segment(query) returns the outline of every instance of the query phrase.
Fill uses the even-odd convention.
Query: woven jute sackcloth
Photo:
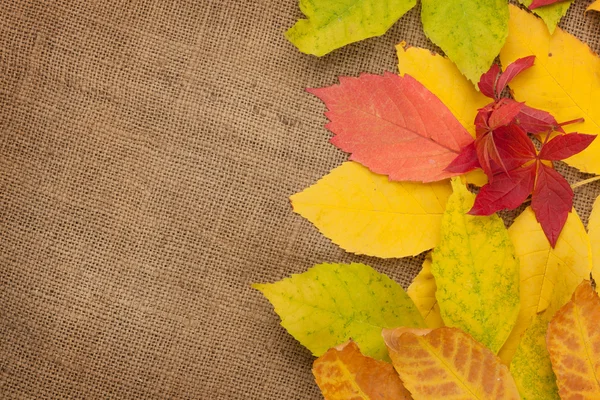
[[[253,282],[273,282],[322,262],[363,262],[387,274],[406,287],[419,268],[422,258],[383,260],[346,254],[290,209],[288,197],[310,185],[348,157],[328,143],[323,104],[303,89],[335,84],[338,76],[397,71],[394,45],[405,39],[409,44],[434,49],[422,33],[418,6],[401,19],[386,35],[354,44],[321,58],[302,54],[284,39],[283,32],[302,16],[295,0],[270,1],[174,0],[1,0],[0,5],[0,399],[317,399],[321,397],[310,373],[313,356],[285,332],[267,300],[249,286]],[[561,26],[589,44],[594,51],[600,50],[600,19],[597,13],[582,14],[589,1],[577,0]],[[592,185],[577,191],[576,206],[585,222],[600,187]],[[572,182],[586,177],[572,169],[560,167]]]

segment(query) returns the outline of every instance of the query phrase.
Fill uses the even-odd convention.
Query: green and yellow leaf
[[[300,9],[307,18],[300,20],[284,34],[301,52],[318,56],[322,56],[345,45],[371,37],[383,35],[400,17],[416,5],[416,0],[300,0]]]
[[[416,255],[439,244],[439,230],[447,199],[451,192],[448,181],[428,183],[404,182],[390,182],[386,176],[376,174],[356,162],[345,162],[320,180],[314,185],[295,195],[290,198],[294,211],[310,221],[328,238],[348,252],[385,258],[402,257]]]
[[[440,245],[433,250],[432,272],[437,286],[436,297],[438,301],[442,318],[446,325],[460,328],[473,336],[477,340],[497,354],[515,324],[519,309],[519,264],[503,221],[496,215],[485,217],[468,215],[467,212],[472,208],[475,196],[457,179],[452,179],[452,185],[454,192],[449,199],[442,223]]]
[[[559,22],[566,14],[569,8],[573,2],[573,0],[566,1],[562,1],[549,5],[537,8],[532,11],[542,19],[546,25],[550,33],[553,34]],[[527,7],[531,4],[533,0],[519,0],[519,2]]]
[[[379,359],[387,359],[387,352],[381,336],[381,329],[400,326],[415,327],[425,327],[425,323],[419,312],[402,287],[386,276],[363,264],[325,264],[317,265],[304,272],[271,284],[254,284],[253,287],[261,292],[273,305],[277,314],[281,317],[281,324],[287,331],[316,356],[321,356],[330,348],[345,342],[351,339],[357,343],[364,355]]]
[[[508,232],[520,262],[520,311],[514,328],[499,354],[504,363],[509,364],[518,346],[522,336],[536,315],[545,311],[553,301],[560,307],[568,301],[572,292],[582,280],[589,277],[591,266],[591,251],[590,242],[583,225],[575,210],[570,213],[554,248],[551,247],[531,208],[527,207],[515,220]],[[557,285],[557,281],[562,281],[563,285]]]
[[[428,254],[422,265],[422,269],[409,286],[407,290],[407,294],[411,298],[424,319],[428,328],[436,328],[444,326],[435,294],[436,292],[436,284],[435,279],[431,271],[431,267],[432,261],[431,254]]]

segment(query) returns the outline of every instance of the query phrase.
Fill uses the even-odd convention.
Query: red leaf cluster
[[[488,215],[503,209],[513,209],[519,206],[531,195],[531,206],[549,241],[554,246],[572,208],[573,198],[573,191],[564,177],[554,170],[552,162],[568,158],[580,152],[590,145],[596,136],[576,133],[565,134],[561,126],[575,121],[558,124],[554,117],[545,111],[535,109],[510,99],[500,97],[501,93],[515,76],[533,65],[534,56],[518,59],[502,73],[497,65],[493,65],[488,72],[481,77],[479,87],[482,93],[495,100],[480,110],[475,119],[477,137],[474,142],[464,147],[461,152],[445,170],[455,173],[464,173],[478,167],[482,168],[488,177],[489,183],[482,187],[469,214],[475,215]],[[543,136],[543,143],[538,153],[527,133]],[[559,134],[550,140],[552,131]]]

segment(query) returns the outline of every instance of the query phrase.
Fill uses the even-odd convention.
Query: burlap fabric
[[[318,233],[312,225],[291,212],[287,197],[311,184],[347,157],[328,143],[323,104],[303,89],[334,84],[337,76],[396,71],[395,44],[405,39],[409,44],[434,48],[424,38],[416,7],[382,37],[352,45],[320,59],[299,53],[281,34],[301,16],[296,0],[271,1],[165,0],[1,0],[0,5],[0,398],[154,399],[167,398],[224,399],[319,399],[310,371],[312,356],[284,331],[267,301],[249,286],[253,282],[275,281],[324,261],[367,263],[407,286],[423,258],[386,261],[346,254]],[[588,1],[577,0],[562,26],[600,51],[598,14],[582,15]],[[575,202],[585,221],[598,186],[580,189]],[[567,169],[572,181],[583,176]]]

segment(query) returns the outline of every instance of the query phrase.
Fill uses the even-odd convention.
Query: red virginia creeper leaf
[[[568,158],[582,151],[589,146],[596,137],[596,135],[592,135],[573,133],[557,136],[544,145],[540,152],[539,157],[546,160],[560,160]]]
[[[535,180],[536,170],[535,163],[524,167],[518,168],[513,170],[508,173],[502,172],[494,176],[493,182],[484,185],[477,196],[474,205],[468,214],[475,215],[490,215],[497,211],[504,209],[514,209],[521,205],[527,198],[533,189]]]
[[[535,159],[537,154],[536,149],[524,130],[516,125],[512,124],[507,126],[496,129],[493,133],[496,146],[499,155],[508,171],[514,169]]]
[[[564,0],[533,0],[529,7],[530,11],[531,10],[548,5],[549,5],[563,1],[566,1]]]
[[[307,90],[325,102],[329,110],[325,115],[332,121],[325,126],[336,135],[330,141],[339,148],[352,154],[350,159],[361,163],[374,172],[388,175],[391,180],[432,182],[444,179],[457,174],[444,170],[460,152],[462,148],[470,144],[473,139],[466,130],[442,102],[420,83],[407,74],[403,77],[385,72],[384,76],[364,74],[357,78],[349,77],[340,77],[340,84],[325,88]]]
[[[515,101],[507,98],[502,98],[504,99],[499,100],[490,115],[488,121],[488,125],[492,130],[498,127],[507,125],[511,123],[514,119],[521,111],[524,105],[524,104]]]
[[[572,208],[573,200],[573,192],[569,184],[564,177],[551,167],[539,162],[538,165],[537,177],[533,193],[531,206],[552,247],[554,247],[561,231]]]
[[[496,103],[491,103],[486,106],[478,110],[478,113],[476,114],[475,121],[476,133],[477,137],[478,137],[487,133],[491,130],[488,124],[489,119],[494,109],[493,107]]]
[[[537,109],[524,105],[521,111],[517,116],[515,120],[515,123],[523,128],[527,133],[537,134],[550,131],[555,131],[564,132],[563,128],[559,126],[558,122],[556,120],[552,115],[545,111]]]
[[[499,95],[506,87],[509,82],[520,73],[525,70],[533,66],[535,60],[535,56],[528,56],[516,60],[508,66],[502,74],[498,79],[496,87],[496,91]]]
[[[495,92],[496,83],[501,72],[499,65],[494,63],[487,72],[482,75],[478,84],[481,93],[488,97],[495,99],[498,97],[495,97],[501,93],[499,92]]]
[[[492,132],[489,133],[477,138],[475,142],[476,150],[479,162],[486,175],[488,176],[490,183],[500,167],[503,171],[507,171],[507,170],[498,153],[498,151],[494,142],[494,137]]]
[[[446,167],[446,171],[454,173],[463,174],[473,170],[480,167],[480,164],[477,155],[475,144],[475,142],[472,142],[461,150],[460,154]]]

